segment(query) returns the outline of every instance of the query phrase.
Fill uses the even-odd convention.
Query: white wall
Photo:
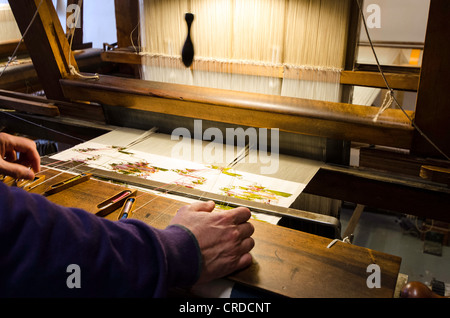
[[[83,42],[92,42],[94,48],[102,48],[104,42],[111,44],[117,41],[117,40],[114,5],[114,0],[83,0],[84,8],[84,25]]]
[[[370,38],[374,41],[388,41],[411,42],[424,42],[425,38],[430,0],[364,0],[364,13],[366,18],[372,13],[367,13],[366,7],[371,4],[375,4],[379,6],[381,10],[381,28],[373,28],[369,29]],[[367,41],[367,37],[362,27],[361,32],[361,41]]]

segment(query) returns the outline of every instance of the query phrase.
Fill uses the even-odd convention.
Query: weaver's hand
[[[203,268],[198,282],[203,283],[214,279],[223,277],[237,270],[242,269],[248,266],[252,263],[252,257],[249,252],[254,246],[254,241],[251,237],[254,231],[253,225],[247,221],[251,218],[251,212],[246,207],[241,207],[221,212],[212,212],[215,205],[213,201],[207,202],[199,202],[180,208],[176,215],[171,222],[171,224],[179,224],[184,226],[190,230],[196,237],[200,247],[203,260]]]
[[[34,172],[40,172],[40,157],[38,151],[37,153],[36,145],[33,141],[26,138],[14,136],[4,133],[0,133],[0,173],[6,175],[19,179],[34,179]],[[20,153],[19,158],[17,158],[17,153]],[[32,170],[29,169],[31,166]]]

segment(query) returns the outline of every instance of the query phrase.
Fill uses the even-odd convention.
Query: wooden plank
[[[139,65],[143,64],[143,55],[137,53],[131,52],[127,49],[128,50],[118,49],[114,50],[102,51],[101,56],[102,61],[116,63],[130,64],[135,65]]]
[[[19,42],[19,39],[15,40],[4,41],[0,42],[0,59],[6,59],[10,57],[16,48]],[[27,49],[25,43],[21,43],[17,52],[17,55],[25,54],[27,53]]]
[[[283,131],[346,140],[358,141],[373,144],[378,144],[409,149],[413,129],[401,111],[394,109],[387,109],[376,123],[372,121],[379,108],[340,103],[336,103],[288,97],[189,86],[106,76],[101,76],[98,81],[88,81],[77,79],[70,80],[66,79],[60,80],[65,96],[70,99],[80,99],[81,95],[85,99],[103,104],[185,117],[194,118],[261,128],[277,128]]]
[[[385,82],[380,74],[376,72],[360,71],[343,71],[341,75],[341,84],[354,85],[372,87],[382,88],[386,88]],[[391,87],[392,88],[398,90],[417,91],[418,87],[419,79],[419,75],[413,74],[403,74],[385,73],[386,79]]]
[[[0,87],[5,90],[18,91],[22,92],[31,93],[36,92],[42,90],[42,85],[38,77],[35,69],[32,62],[16,65],[11,65],[8,67],[0,78]],[[11,50],[10,54],[13,52]]]
[[[10,97],[4,96],[0,96],[0,106],[22,112],[53,117],[60,115],[59,110],[57,106],[46,103],[33,101],[29,101]]]
[[[259,289],[289,297],[393,297],[401,260],[399,257],[344,243],[337,243],[331,248],[326,248],[332,240],[325,238],[259,221],[251,220],[255,228],[254,238],[256,243],[252,253],[255,262],[249,267],[228,277],[230,280]],[[95,214],[96,204],[124,189],[120,186],[91,179],[74,187],[47,197],[51,201],[66,206],[75,206]],[[165,228],[180,207],[186,203],[138,191],[136,207],[132,217],[158,228]],[[381,271],[381,288],[368,288],[366,282],[368,277],[367,266],[374,263],[379,264]],[[70,174],[62,174],[51,180],[56,183],[68,178]],[[111,220],[117,220],[119,213],[119,209],[105,217]],[[31,190],[37,193],[43,193],[50,183]],[[48,180],[57,173],[50,169],[43,172]]]
[[[427,165],[438,166],[450,168],[450,163],[446,161],[429,158],[425,158],[409,154],[404,151],[400,151],[397,149],[386,149],[371,147],[362,147],[360,150],[359,167],[374,169],[387,172],[392,172],[396,174],[418,177],[422,166]]]
[[[351,241],[351,237],[354,233],[355,229],[364,210],[365,206],[357,203],[356,207],[353,212],[349,222],[342,237],[347,238]]]
[[[104,123],[105,119],[103,109],[100,105],[81,103],[58,101],[45,98],[46,97],[32,95],[19,92],[9,91],[0,89],[0,100],[6,97],[10,97],[19,101],[23,101],[23,104],[33,106],[33,103],[49,106],[49,104],[54,105],[61,115],[73,118],[82,119],[91,122]],[[22,109],[16,109],[24,112],[33,113],[33,108],[22,107]],[[47,114],[45,113],[40,113],[44,115],[52,116],[52,113]],[[55,113],[53,116],[58,116]]]
[[[422,165],[420,172],[420,176],[425,179],[432,180],[430,181],[446,184],[450,186],[450,168],[431,166],[424,165],[423,167]]]
[[[61,100],[65,100],[58,80],[70,74],[69,63],[78,70],[77,64],[74,58],[73,54],[69,57],[70,48],[56,12],[51,0],[44,0],[39,8],[39,12],[24,38],[27,48],[47,97],[52,99]],[[22,34],[26,31],[42,0],[36,0],[32,1],[26,0],[9,1],[11,8]]]
[[[422,69],[420,76],[419,92],[417,98],[415,124],[450,158],[450,135],[448,130],[450,125],[450,109],[449,105],[450,95],[450,91],[448,84],[450,81],[450,41],[448,41],[450,33],[450,2],[445,0],[431,0],[423,57]],[[412,153],[416,155],[442,158],[443,156],[435,149],[431,145],[418,131],[414,135],[412,147]]]

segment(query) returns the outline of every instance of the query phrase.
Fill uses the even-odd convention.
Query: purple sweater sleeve
[[[170,287],[189,286],[196,282],[199,276],[201,267],[201,257],[197,241],[191,232],[182,226],[172,225],[163,230],[153,228],[138,220],[110,221],[96,216],[80,209],[63,207],[52,203],[42,196],[28,193],[20,189],[8,187],[0,183],[0,297],[164,297]],[[72,264],[79,265],[80,288],[69,288],[67,282],[75,272],[67,266]]]

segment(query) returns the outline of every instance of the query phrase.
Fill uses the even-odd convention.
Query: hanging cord
[[[387,109],[391,106],[394,100],[394,91],[392,90],[388,90],[386,93],[385,97],[381,106],[378,112],[373,119],[373,123],[377,121],[379,116]]]
[[[17,57],[17,52],[21,44],[29,30],[36,18],[40,8],[43,3],[44,0],[41,0],[30,22],[22,36],[15,49],[11,57],[10,56],[7,63],[4,67],[1,73],[0,72],[0,77],[2,76],[4,72],[12,61],[14,61]]]
[[[132,31],[131,30],[130,37],[130,41],[135,52],[135,53],[139,53],[140,49],[141,48],[136,47],[136,46],[133,40],[133,35],[136,30],[138,30],[138,42],[140,39],[140,30],[139,25],[140,27],[140,20]]]
[[[81,10],[81,9],[83,2],[82,0],[79,0],[78,4],[78,8],[75,20],[75,25],[73,29],[70,41],[69,50],[68,66],[70,71],[70,74],[81,78],[88,79],[94,79],[98,80],[100,75],[96,74],[91,76],[87,76],[79,73],[76,69],[71,63],[72,51],[72,45],[76,29],[80,18]]]
[[[360,1],[361,0],[356,0],[358,5],[361,17],[367,37],[377,65],[379,71],[382,77],[391,99],[393,99],[389,105],[393,102],[400,108],[403,113],[407,118],[415,129],[419,132],[421,136],[427,140],[435,149],[449,161],[450,161],[450,157],[445,153],[425,134],[417,125],[412,118],[408,115],[404,109],[400,104],[396,98],[393,90],[388,83],[383,70],[382,69],[376,53],[370,36]],[[383,105],[384,109],[380,109],[380,110],[375,117],[373,121],[376,121],[383,111],[388,108]]]

